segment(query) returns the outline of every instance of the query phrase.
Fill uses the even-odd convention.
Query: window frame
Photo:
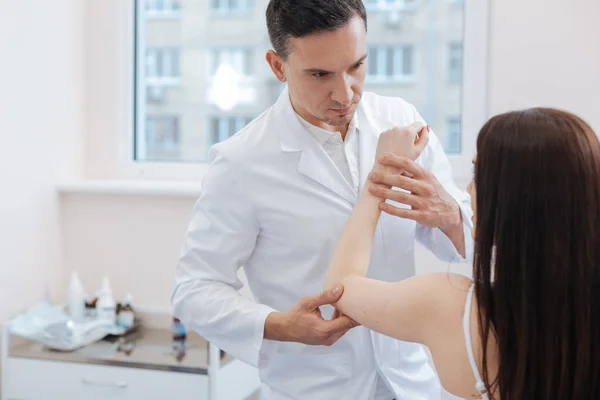
[[[217,8],[212,7],[212,3],[214,0],[208,0],[208,9],[211,14],[218,16],[230,16],[247,14],[253,12],[255,7],[255,0],[238,0],[239,4],[243,3],[245,7],[238,7],[237,9],[233,9],[225,6],[220,6]],[[225,0],[218,0],[219,2],[223,2]]]
[[[447,145],[448,140],[448,136],[451,136],[449,135],[455,131],[449,127],[452,125],[457,125],[459,134],[459,149],[461,154],[462,152],[463,143],[462,132],[462,120],[460,116],[456,117],[447,117],[446,120],[445,124],[446,134],[447,135],[445,139]],[[457,154],[458,153],[447,153],[449,156]]]
[[[136,179],[183,180],[201,180],[209,164],[165,161],[136,161],[134,157],[135,153],[135,140],[144,140],[144,101],[139,101],[139,109],[136,114],[136,104],[139,99],[145,99],[145,85],[137,80],[136,59],[144,60],[145,47],[143,37],[136,32],[143,32],[144,24],[143,12],[136,12],[136,7],[144,7],[140,0],[118,2],[118,13],[111,14],[103,24],[107,27],[116,23],[122,27],[117,30],[113,43],[122,56],[128,55],[127,74],[123,76],[123,66],[109,61],[102,70],[110,75],[104,78],[118,86],[125,82],[125,87],[114,91],[115,95],[124,96],[128,100],[125,110],[116,108],[118,104],[124,104],[120,98],[114,98],[112,103],[104,102],[104,106],[113,106],[111,111],[119,126],[116,142],[112,145],[118,155],[104,155],[104,159],[115,164],[105,169],[112,171],[112,178]],[[488,105],[488,76],[489,54],[488,50],[490,9],[489,0],[464,2],[463,77],[461,103],[462,151],[460,155],[447,154],[456,182],[464,182],[471,177],[471,160],[475,151],[475,138],[478,131],[489,116]],[[101,60],[100,55],[95,55],[95,59]],[[413,60],[415,56],[413,47]]]
[[[453,41],[448,43],[447,49],[448,53],[447,62],[447,83],[451,85],[462,85],[464,65],[464,46],[462,42],[457,42]],[[452,65],[458,58],[459,67],[455,70]],[[461,57],[455,58],[455,57],[458,53]]]
[[[164,7],[161,11],[157,8],[152,8],[147,11],[148,18],[157,19],[180,18],[181,6],[181,0],[162,0],[166,6],[166,4],[172,5],[174,4],[178,4],[178,8]],[[157,0],[151,0],[156,4]],[[147,0],[141,0],[144,1],[149,1]],[[143,8],[146,9],[146,7]]]
[[[392,83],[411,84],[416,81],[415,62],[415,45],[408,43],[396,43],[394,44],[372,44],[368,46],[369,56],[368,60],[376,59],[377,73],[372,74],[372,69],[368,67],[365,83],[372,84],[381,84]],[[403,74],[405,62],[405,57],[407,50],[410,54],[410,74]],[[390,62],[390,50],[392,51],[393,69],[392,74],[387,74],[387,70]]]

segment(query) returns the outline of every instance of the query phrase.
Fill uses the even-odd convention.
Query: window
[[[449,83],[454,84],[458,84],[462,83],[463,63],[463,47],[462,43],[451,43],[449,46],[448,76]]]
[[[221,66],[228,65],[234,69],[236,73],[242,76],[251,76],[253,72],[252,67],[252,59],[253,53],[251,48],[219,48],[217,49],[213,49],[211,53],[211,60],[210,75],[215,76]]]
[[[207,0],[210,2],[210,6],[211,10],[221,13],[229,13],[244,12],[248,12],[252,10],[254,6],[254,0]]]
[[[141,146],[145,154],[140,154],[143,158],[158,161],[162,161],[177,158],[180,149],[179,118],[174,116],[147,116],[145,126],[145,146]]]
[[[171,48],[151,47],[146,49],[146,65],[145,74],[147,78],[172,78],[179,77],[180,73],[179,68],[179,48]]]
[[[364,0],[365,5],[368,11],[379,11],[402,10],[407,10],[416,8],[418,0]]]
[[[271,48],[263,13],[253,12],[265,8],[269,0],[204,0],[200,1],[132,0],[118,15],[130,19],[135,37],[134,73],[127,98],[134,99],[132,112],[128,114],[122,106],[115,121],[130,116],[135,120],[122,122],[123,139],[125,175],[168,178],[197,177],[204,169],[210,147],[232,135],[273,104],[281,93],[282,85],[273,75],[264,58],[266,50]],[[456,175],[469,175],[471,158],[475,149],[474,135],[485,122],[486,116],[488,0],[465,2],[446,0],[427,2],[423,0],[364,0],[369,10],[365,90],[392,97],[400,97],[412,104],[439,136]],[[102,70],[111,70],[115,87],[128,87],[122,72],[114,61],[102,66]],[[128,42],[125,33],[120,33],[118,54],[126,54]],[[106,9],[101,18],[116,18],[108,7],[97,3],[96,9]],[[177,18],[156,18],[156,13],[177,12]],[[90,37],[102,36],[100,28],[92,25]],[[394,25],[386,18],[391,12],[399,15]],[[235,14],[235,20],[216,18],[220,15]],[[105,26],[123,26],[119,21],[109,20]],[[98,52],[93,60],[101,60],[101,50],[91,49]],[[168,175],[175,170],[182,171],[182,175]]]
[[[367,72],[368,78],[372,81],[409,81],[413,79],[413,46],[407,46],[388,47],[380,46],[368,48],[368,61]]]
[[[210,134],[209,138],[210,142],[209,145],[211,146],[222,141],[223,141],[232,136],[248,124],[252,119],[248,117],[232,116],[221,116],[219,117],[212,117],[210,120]]]
[[[460,117],[453,117],[447,119],[446,129],[445,134],[442,140],[445,151],[449,154],[459,154],[461,151],[461,121]]]
[[[181,0],[144,0],[145,8],[146,13],[150,16],[168,15],[175,14],[180,11],[181,5]]]

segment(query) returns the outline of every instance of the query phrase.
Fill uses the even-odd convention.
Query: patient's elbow
[[[338,276],[333,276],[327,275],[324,282],[324,286],[323,287],[324,291],[329,291],[334,289],[338,286],[342,286],[342,279]]]

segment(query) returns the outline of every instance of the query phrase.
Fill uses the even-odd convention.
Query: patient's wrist
[[[384,165],[378,163],[374,163],[373,167],[371,172],[387,174],[393,173],[397,173],[399,170],[398,168]]]

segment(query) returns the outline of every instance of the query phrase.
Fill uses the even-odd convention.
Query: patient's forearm
[[[327,290],[341,283],[344,277],[351,275],[360,275],[365,276],[367,273],[371,256],[375,230],[381,213],[379,205],[384,201],[368,192],[368,188],[372,183],[368,180],[362,191],[349,219],[344,227],[340,236],[327,272],[324,285]],[[380,171],[381,167],[375,167]]]

